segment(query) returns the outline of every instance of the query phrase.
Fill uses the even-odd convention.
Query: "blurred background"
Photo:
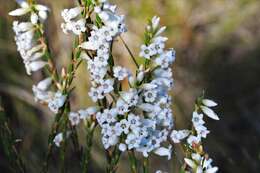
[[[120,13],[125,14],[128,31],[123,37],[133,51],[137,53],[142,42],[144,27],[148,19],[155,15],[160,16],[162,25],[167,25],[165,36],[170,37],[166,47],[174,47],[177,52],[177,60],[173,67],[175,82],[175,87],[172,92],[174,103],[173,107],[177,128],[184,128],[188,126],[190,120],[195,98],[205,92],[207,97],[212,99],[219,103],[217,110],[221,120],[217,122],[208,120],[207,124],[211,133],[205,143],[205,149],[214,160],[213,164],[219,166],[220,172],[253,173],[260,173],[260,42],[260,0],[254,0],[117,0],[112,1],[119,6]],[[7,116],[16,139],[22,139],[16,145],[24,160],[28,172],[38,172],[44,159],[47,146],[47,139],[53,117],[47,108],[34,102],[31,89],[32,84],[39,80],[41,75],[36,74],[31,77],[26,75],[24,66],[15,46],[12,29],[12,18],[7,15],[8,11],[15,9],[17,6],[14,0],[0,0],[0,107],[1,115]],[[46,25],[48,37],[55,60],[59,64],[59,68],[68,63],[70,54],[72,37],[64,35],[60,28],[61,19],[60,15],[61,9],[73,6],[73,1],[65,0],[43,0],[39,2],[49,6],[52,10],[48,21]],[[77,87],[72,98],[73,110],[86,107],[92,104],[87,95],[89,83],[87,72],[83,64],[79,70],[74,85]],[[96,137],[92,157],[91,170],[95,173],[104,171],[105,158],[100,139]],[[175,172],[179,165],[175,166],[176,158],[169,162],[154,156],[151,162],[151,171],[161,169],[170,173]],[[118,41],[115,50],[115,55],[119,64],[134,67],[126,51],[117,47],[123,45]],[[0,146],[0,172],[11,172],[10,162]],[[68,172],[79,172],[79,162],[73,154],[68,154]],[[129,172],[127,158],[123,157],[118,172]],[[57,172],[59,163],[58,158],[54,153],[50,172]]]

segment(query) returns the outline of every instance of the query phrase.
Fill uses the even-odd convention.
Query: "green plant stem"
[[[149,158],[147,157],[148,158],[144,158],[143,163],[143,173],[149,173]]]
[[[87,173],[89,168],[89,164],[91,156],[91,151],[93,139],[93,136],[95,129],[96,124],[93,124],[93,126],[90,122],[90,124],[87,124],[85,129],[86,133],[86,144],[85,149],[82,160],[82,173]]]
[[[3,148],[4,154],[10,162],[11,164],[10,168],[13,169],[14,172],[25,173],[26,171],[26,169],[23,161],[20,155],[17,150],[15,145],[16,141],[12,130],[10,128],[6,118],[3,112],[0,111],[0,140],[1,138],[0,144]]]
[[[137,163],[137,159],[135,155],[135,153],[132,149],[131,151],[128,151],[128,156],[130,163],[131,173],[137,173],[138,171]]]
[[[107,151],[107,157],[108,165],[106,171],[108,173],[116,173],[118,167],[118,163],[121,155],[121,151],[118,148],[118,146],[115,146],[113,150],[114,151],[108,150]]]
[[[61,167],[60,171],[61,173],[65,173],[66,167],[65,161],[66,155],[67,142],[68,142],[67,134],[69,126],[69,120],[68,115],[70,111],[70,102],[68,101],[65,106],[65,108],[63,116],[61,122],[61,129],[63,136],[63,141],[61,147],[60,155],[61,163]]]

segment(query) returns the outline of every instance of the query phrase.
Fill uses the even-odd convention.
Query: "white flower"
[[[59,108],[61,108],[64,104],[66,100],[66,96],[64,95],[59,91],[54,94],[54,95],[50,100],[48,104],[48,106],[52,112],[53,111],[54,113],[58,113]]]
[[[107,54],[102,54],[104,55],[99,55],[95,57],[94,58],[94,62],[93,62],[96,66],[101,67],[107,66],[108,64],[109,55]]]
[[[198,173],[216,173],[218,171],[218,167],[214,167],[211,165],[212,161],[212,159],[208,158],[204,158],[204,157],[196,153],[192,153],[191,158],[193,159],[188,158],[184,158],[185,163],[191,168],[192,168],[192,171]]]
[[[160,170],[158,170],[154,173],[166,173],[168,172],[164,172]]]
[[[74,112],[70,112],[69,115],[69,119],[71,123],[72,126],[75,126],[79,124],[80,122],[80,118],[79,114]]]
[[[109,27],[105,26],[101,28],[100,31],[100,32],[105,40],[109,42],[113,40],[112,39],[114,35],[112,32],[112,29]]]
[[[128,112],[129,112],[129,105],[123,100],[122,99],[118,99],[117,104],[116,102],[116,107],[119,114],[123,115]]]
[[[155,101],[157,96],[157,91],[155,90],[148,90],[144,92],[144,98],[146,102],[150,102],[151,103]]]
[[[119,150],[123,152],[126,151],[127,147],[125,144],[121,143],[119,145]]]
[[[46,65],[47,65],[47,62],[39,60],[38,61],[26,62],[25,63],[26,71],[28,75],[31,75],[31,72],[37,71],[41,69]]]
[[[114,80],[112,79],[108,79],[104,81],[101,83],[101,89],[103,93],[107,94],[113,91],[114,90],[113,86],[114,84]]]
[[[95,88],[93,86],[90,90],[89,95],[94,102],[97,102],[98,99],[103,99],[104,97],[104,95],[103,95],[101,90],[99,88]]]
[[[159,148],[154,151],[154,153],[160,156],[167,156],[169,161],[171,158],[172,151],[172,147],[170,144],[168,148],[162,147]]]
[[[209,132],[211,131],[207,130],[208,129],[204,126],[199,124],[195,126],[195,130],[196,130],[198,135],[204,138],[206,138],[207,134],[211,133]]]
[[[190,133],[190,131],[188,130],[178,130],[180,131],[173,130],[170,136],[173,142],[176,143],[180,143],[180,139],[181,140],[187,137]]]
[[[198,144],[202,141],[201,140],[200,136],[196,136],[190,135],[187,139],[187,143],[191,146],[194,144]]]
[[[137,129],[139,125],[140,126],[141,125],[140,118],[141,117],[134,115],[136,114],[130,113],[128,116],[128,121],[130,124],[130,128],[133,130]]]
[[[140,140],[141,139],[137,138],[137,136],[133,133],[129,133],[127,136],[126,140],[125,141],[125,142],[128,146],[129,151],[130,150],[134,148],[137,148],[139,146]]]
[[[120,66],[116,66],[113,68],[114,76],[115,77],[120,81],[127,77],[128,75],[128,70],[127,69]]]
[[[192,121],[194,126],[201,125],[202,125],[206,122],[203,121],[203,114],[198,114],[197,112],[193,112]]]
[[[63,140],[63,135],[64,134],[60,133],[56,135],[53,141],[57,147],[60,147],[61,143]]]
[[[155,54],[162,54],[163,52],[164,47],[165,49],[165,43],[163,42],[167,41],[167,38],[165,37],[157,37],[153,40],[155,41],[150,45],[153,50],[155,51]]]
[[[217,114],[211,109],[205,106],[200,106],[201,110],[202,108],[203,113],[204,113],[209,117],[215,120],[219,120],[219,118]]]
[[[50,99],[52,95],[52,92],[45,91],[41,89],[40,90],[37,86],[33,85],[32,88],[34,96],[35,101],[38,102],[36,101],[41,101],[47,103]]]
[[[38,83],[37,86],[37,88],[42,89],[40,90],[46,91],[51,84],[52,80],[49,76],[48,78],[46,78]]]
[[[77,21],[72,23],[72,32],[77,35],[79,35],[84,32],[86,31],[85,23],[86,23],[85,19],[80,19]]]
[[[130,123],[125,119],[123,119],[119,122],[118,126],[119,125],[123,133],[124,132],[126,134],[130,133],[129,132]]]
[[[147,59],[148,59],[152,58],[150,57],[156,54],[156,52],[153,48],[153,46],[149,46],[143,45],[141,47],[141,51],[139,55],[141,57],[143,57]]]
[[[135,89],[130,89],[129,91],[125,92],[121,92],[120,95],[123,100],[131,107],[132,106],[136,106],[138,102],[139,99],[137,90]]]
[[[77,7],[69,9],[64,9],[61,13],[61,15],[66,22],[70,22],[71,20],[75,18],[81,13],[82,9],[81,7]]]

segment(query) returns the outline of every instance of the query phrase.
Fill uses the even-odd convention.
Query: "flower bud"
[[[133,86],[135,86],[136,81],[134,77],[133,76],[129,76],[128,80],[130,85]]]
[[[46,20],[48,16],[46,11],[41,11],[43,10],[39,11],[39,13],[38,14],[41,19],[41,20],[45,21]]]
[[[33,24],[37,24],[39,18],[37,14],[36,13],[32,13],[30,19],[32,23]]]
[[[29,8],[21,8],[14,10],[8,13],[10,16],[21,16],[28,13],[30,10]]]
[[[140,82],[144,79],[144,72],[142,71],[138,73],[137,77],[137,81]]]
[[[62,78],[66,78],[67,73],[66,75],[66,69],[63,67],[61,70],[61,76]]]

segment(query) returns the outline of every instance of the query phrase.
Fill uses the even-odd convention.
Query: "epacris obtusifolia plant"
[[[116,172],[121,156],[124,152],[128,153],[131,172],[136,173],[140,171],[136,154],[141,153],[143,157],[142,173],[149,173],[149,159],[152,154],[166,156],[169,161],[173,155],[174,145],[179,144],[184,151],[181,172],[214,173],[218,171],[217,167],[212,166],[212,161],[203,149],[202,139],[207,137],[209,131],[205,125],[205,116],[215,120],[220,119],[212,109],[217,104],[213,101],[200,96],[196,101],[190,129],[177,130],[174,125],[174,118],[172,110],[172,99],[169,93],[173,86],[173,79],[171,66],[175,60],[175,49],[165,49],[165,42],[169,39],[161,35],[166,28],[159,25],[160,17],[152,17],[145,29],[144,39],[138,59],[143,59],[142,63],[138,63],[137,59],[126,44],[121,35],[127,31],[123,15],[117,14],[115,5],[110,4],[107,0],[78,0],[78,4],[75,8],[65,9],[60,13],[65,21],[61,25],[62,31],[66,34],[71,34],[75,35],[71,59],[68,67],[63,67],[60,71],[56,67],[45,37],[44,24],[50,10],[47,6],[37,4],[34,0],[20,2],[21,7],[9,13],[13,16],[24,16],[25,21],[14,21],[13,26],[16,44],[24,63],[28,75],[41,69],[47,77],[35,84],[32,88],[36,101],[42,104],[46,104],[55,115],[55,119],[49,136],[46,160],[43,166],[43,172],[47,172],[54,145],[60,149],[60,156],[63,165],[68,141],[72,140],[76,152],[81,160],[81,166],[82,172],[88,172],[93,135],[95,130],[101,130],[101,140],[105,149],[108,163],[106,171],[110,173]],[[76,111],[71,111],[70,96],[74,87],[72,83],[78,67],[85,60],[90,75],[91,87],[88,95],[97,105]],[[125,67],[116,64],[114,60],[113,46],[118,39],[122,41],[122,46],[129,52],[129,56],[137,68],[134,73]],[[86,138],[86,143],[81,147],[78,141],[77,126],[84,126]],[[128,85],[127,89],[122,87],[127,80]],[[65,172],[65,166],[61,165],[61,172]]]

